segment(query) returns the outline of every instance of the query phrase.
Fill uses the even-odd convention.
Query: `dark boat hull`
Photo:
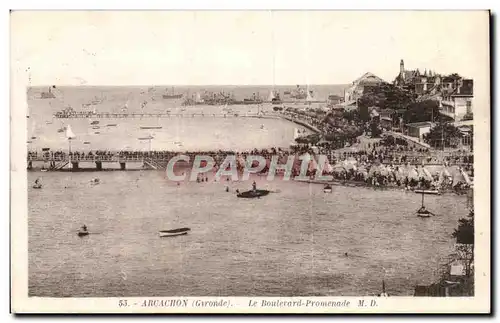
[[[435,190],[416,190],[414,192],[419,194],[423,194],[440,195],[441,193],[442,192]]]
[[[89,235],[89,232],[78,232],[77,235],[80,236],[80,237]]]
[[[173,233],[171,233],[159,232],[159,236],[162,237],[171,237],[178,236],[187,235],[188,232],[186,230],[185,232]]]
[[[159,236],[162,237],[171,237],[175,236],[186,235],[190,229],[191,228],[179,228],[177,229],[167,230],[163,230],[159,231]]]
[[[242,198],[259,198],[259,197],[268,195],[271,192],[267,190],[258,190],[252,191],[254,190],[249,190],[251,191],[248,191],[237,194],[237,197]]]
[[[181,99],[183,96],[183,94],[178,94],[180,95],[164,95],[162,96],[164,100],[165,99]]]
[[[190,228],[184,227],[185,228],[181,228],[169,230],[161,230],[158,232],[163,233],[174,233],[185,232],[190,231]]]

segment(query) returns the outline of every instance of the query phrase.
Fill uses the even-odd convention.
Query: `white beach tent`
[[[315,159],[313,158],[315,157],[311,157],[311,159],[309,163],[308,170],[312,172],[313,171],[318,169],[318,165]]]
[[[414,167],[411,167],[408,171],[408,178],[411,179],[419,180],[419,175],[417,171]]]

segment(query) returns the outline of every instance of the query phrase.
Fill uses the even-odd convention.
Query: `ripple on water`
[[[166,182],[157,171],[98,173],[102,184],[92,187],[88,183],[97,173],[28,173],[29,184],[38,176],[43,176],[44,190],[29,190],[29,294],[33,296],[79,297],[100,296],[202,296],[259,295],[263,296],[324,295],[368,295],[380,292],[381,280],[385,279],[388,292],[394,295],[411,295],[415,284],[429,282],[437,278],[438,266],[451,251],[453,244],[450,235],[465,210],[466,199],[452,195],[428,196],[426,206],[441,216],[428,219],[419,219],[412,213],[419,207],[420,195],[396,191],[375,191],[367,188],[335,187],[333,194],[323,194],[321,186],[290,182],[266,182],[261,178],[256,179],[259,186],[281,191],[259,199],[249,200],[239,199],[224,190],[226,183],[184,183],[180,186]],[[192,229],[188,235],[175,238],[158,238],[157,230],[186,226]],[[84,223],[97,234],[80,238],[74,233]],[[232,191],[250,187],[250,182],[229,183]]]

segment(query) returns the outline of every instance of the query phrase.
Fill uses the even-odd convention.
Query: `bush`
[[[457,243],[464,244],[474,244],[474,219],[472,218],[466,219],[468,218],[463,218],[459,220],[459,225],[457,229],[456,228],[452,235],[456,239]]]

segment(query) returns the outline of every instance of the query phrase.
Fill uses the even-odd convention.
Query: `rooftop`
[[[432,126],[432,122],[428,121],[424,121],[426,122],[422,122],[410,123],[405,126],[411,127],[418,128],[428,127]]]

